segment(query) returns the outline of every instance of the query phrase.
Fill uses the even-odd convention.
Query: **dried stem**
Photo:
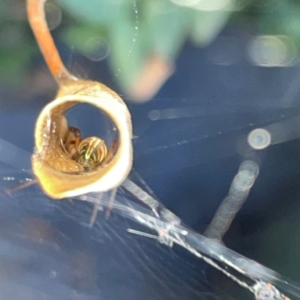
[[[61,85],[66,81],[72,80],[76,80],[76,78],[68,72],[63,63],[61,59],[52,37],[49,30],[45,17],[44,6],[45,0],[27,0],[27,9],[28,17],[30,24],[35,36],[41,51],[48,66],[52,74],[59,85]]]

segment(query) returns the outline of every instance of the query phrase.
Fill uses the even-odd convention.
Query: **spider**
[[[111,161],[114,155],[118,145],[117,141],[114,141],[110,149],[108,151],[105,141],[101,138],[92,136],[81,140],[81,132],[79,128],[69,126],[61,142],[64,149],[69,157],[79,163],[84,167],[85,171],[91,171],[98,167],[103,166]],[[99,197],[97,202],[95,202],[93,211],[92,215],[90,219],[90,226],[92,226],[96,219],[98,210],[98,205],[100,204],[103,194],[101,193]],[[113,189],[110,198],[108,206],[106,213],[106,217],[108,217],[112,208],[113,203],[115,199],[117,189]]]
[[[63,147],[67,155],[72,159],[79,163],[84,167],[85,171],[90,171],[100,166],[103,166],[111,161],[115,153],[117,146],[117,141],[114,141],[109,151],[104,140],[98,137],[92,136],[93,137],[88,137],[82,140],[81,137],[81,132],[79,128],[73,127],[68,127],[68,129],[61,141]]]

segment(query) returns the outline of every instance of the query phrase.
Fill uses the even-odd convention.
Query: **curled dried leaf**
[[[58,92],[57,97],[44,108],[37,119],[35,130],[35,152],[32,157],[32,164],[34,173],[45,193],[54,199],[58,199],[75,196],[91,192],[104,192],[117,187],[124,181],[131,169],[133,153],[132,146],[132,130],[131,117],[127,107],[121,98],[114,92],[102,84],[97,82],[82,80],[71,80],[61,86]],[[67,153],[63,145],[62,140],[68,128],[65,113],[72,107],[80,103],[85,103],[96,107],[110,118],[116,127],[119,138],[116,151],[111,155],[112,157],[90,170],[86,170],[83,164],[71,158]]]

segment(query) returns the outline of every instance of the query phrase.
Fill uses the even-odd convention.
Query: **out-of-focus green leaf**
[[[300,17],[299,19],[300,12],[299,14],[298,12],[291,16],[291,17],[288,24],[286,26],[286,33],[291,36],[300,37]]]
[[[227,21],[231,13],[230,11],[222,10],[217,11],[203,12],[200,11],[198,13],[197,11],[194,21],[191,33],[191,35],[193,42],[202,47],[206,46],[212,42],[218,35],[223,28]]]
[[[97,27],[93,27],[88,25],[83,25],[81,26],[77,26],[69,27],[65,28],[61,34],[62,40],[70,47],[74,47],[77,51],[82,52],[86,51],[86,49],[87,41],[92,38],[97,37],[101,37],[105,35],[106,35],[105,30],[105,29],[100,27],[100,26]]]
[[[107,24],[119,18],[120,14],[124,13],[120,10],[120,6],[124,0],[57,0],[67,11],[75,17],[87,23],[96,25]]]
[[[1,1],[0,2],[0,21],[1,21],[5,18],[6,12],[6,7],[5,2]]]
[[[135,79],[138,72],[144,64],[145,58],[145,48],[141,24],[137,23],[136,19],[129,14],[125,13],[109,27],[109,40],[111,44],[111,52],[109,57],[113,72],[118,79],[121,86],[126,90],[132,83]]]
[[[0,64],[1,66],[0,71],[0,75],[1,81],[7,84],[18,85],[22,80],[28,71],[28,67],[30,63],[30,58],[36,48],[31,44],[23,44],[21,48],[14,49],[9,51],[5,50],[0,51]]]
[[[298,5],[290,3],[291,4],[285,3],[281,3],[280,9],[279,10],[281,23],[277,22],[273,18],[273,22],[276,22],[277,26],[278,27],[279,23],[282,27],[283,28],[277,28],[277,34],[282,34],[290,36],[299,37],[300,37],[300,22],[299,18],[300,12],[300,7],[298,3]]]
[[[291,25],[293,22],[296,30],[298,26],[296,24],[299,17],[299,6],[294,5],[283,1],[276,3],[272,0],[268,6],[270,9],[265,12],[263,16],[260,17],[257,23],[257,28],[260,33],[264,34],[287,35],[299,35],[300,32],[294,31]],[[270,4],[273,4],[273,8],[271,10]]]
[[[151,45],[151,49],[152,53],[157,53],[170,59],[175,59],[184,42],[186,39],[191,27],[194,15],[194,11],[190,8],[180,7],[170,2],[161,1],[157,1],[146,1],[144,10],[145,20],[145,25],[149,28],[148,44]]]

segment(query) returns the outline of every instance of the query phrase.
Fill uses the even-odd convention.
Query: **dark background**
[[[125,98],[132,114],[135,139],[133,140],[135,152],[134,168],[148,184],[160,201],[196,231],[204,232],[222,200],[227,195],[231,182],[244,158],[238,151],[236,143],[253,129],[288,119],[299,115],[299,83],[300,68],[297,60],[292,66],[267,68],[253,65],[248,55],[247,46],[251,38],[247,27],[237,29],[229,24],[217,39],[208,47],[200,49],[187,41],[177,61],[175,73],[152,100],[143,104],[134,104]],[[55,202],[52,207],[51,200],[42,197],[46,208],[38,200],[41,195],[37,187],[24,192],[18,192],[9,200],[5,198],[1,215],[2,240],[10,244],[13,264],[2,264],[4,269],[20,268],[18,261],[28,261],[27,250],[34,254],[41,267],[43,260],[49,262],[47,255],[53,257],[52,269],[63,268],[58,262],[67,260],[70,266],[68,253],[73,251],[75,268],[92,253],[94,261],[88,261],[86,265],[98,266],[88,277],[84,275],[81,280],[66,275],[67,286],[81,292],[78,299],[146,299],[159,299],[158,294],[164,299],[196,299],[208,297],[194,293],[203,284],[203,289],[224,300],[227,293],[235,299],[246,299],[250,295],[238,296],[243,292],[204,265],[179,249],[167,250],[155,244],[154,250],[147,248],[151,242],[133,238],[133,250],[116,237],[111,237],[111,244],[105,244],[104,232],[117,232],[122,227],[117,215],[106,221],[99,221],[100,226],[91,231],[81,224],[87,221],[91,210],[87,203],[78,203],[74,206]],[[247,200],[223,239],[226,246],[275,270],[294,281],[300,281],[299,265],[300,261],[299,246],[300,146],[299,138],[267,148],[257,153],[260,163],[260,174]],[[43,95],[31,97],[29,91],[15,91],[2,87],[0,121],[0,138],[32,153],[34,124],[39,112],[55,95],[55,84],[53,90]],[[25,219],[35,220],[32,226],[40,231],[45,221],[53,230],[68,236],[68,243],[64,242],[59,253],[67,253],[60,257],[45,251],[33,237],[33,246],[17,234]],[[119,91],[117,83],[105,60],[99,63],[93,63],[60,43],[60,51],[70,69],[74,68],[75,62],[89,70],[83,77],[98,80]],[[139,293],[134,281],[127,284],[118,266],[112,269],[110,263],[102,264],[97,251],[106,252],[112,257],[108,246],[119,244],[127,251],[120,263],[126,270],[126,260],[138,256],[137,262],[130,267],[138,272],[137,277],[145,275],[145,286]],[[43,288],[50,284],[42,280],[49,275],[32,264],[25,264],[22,268],[24,273],[37,272],[42,283],[36,288],[46,294],[52,295],[53,299],[72,299],[69,289],[63,292],[64,286],[60,280],[59,287]],[[168,108],[176,108],[195,112],[194,116],[154,121],[149,118],[149,112]],[[153,286],[158,283],[153,279],[164,269],[171,270],[170,279],[178,271],[178,281],[184,285],[176,292],[175,284],[158,285],[157,291]],[[81,113],[79,124],[88,132],[98,121],[87,114]],[[234,59],[231,63],[223,64],[214,63],[220,55]],[[37,54],[32,63],[32,69],[40,68],[44,63]],[[2,174],[20,172],[15,166],[12,170],[6,166],[2,168]],[[173,258],[172,266],[161,263],[169,257],[171,261],[172,253],[180,258]],[[5,299],[18,299],[13,288]],[[18,271],[6,277],[8,282],[13,281]],[[36,280],[21,283],[30,287]],[[96,281],[103,276],[107,285]],[[153,268],[139,267],[148,262]],[[186,283],[193,278],[196,282],[194,289],[192,282]],[[110,268],[109,275],[100,273]],[[219,294],[219,289],[225,290],[225,294]],[[82,220],[75,219],[79,210],[79,216]],[[18,258],[21,252],[24,260]],[[54,243],[53,239],[49,239],[49,244]],[[36,299],[29,295],[27,299]],[[115,278],[120,276],[120,282]]]

